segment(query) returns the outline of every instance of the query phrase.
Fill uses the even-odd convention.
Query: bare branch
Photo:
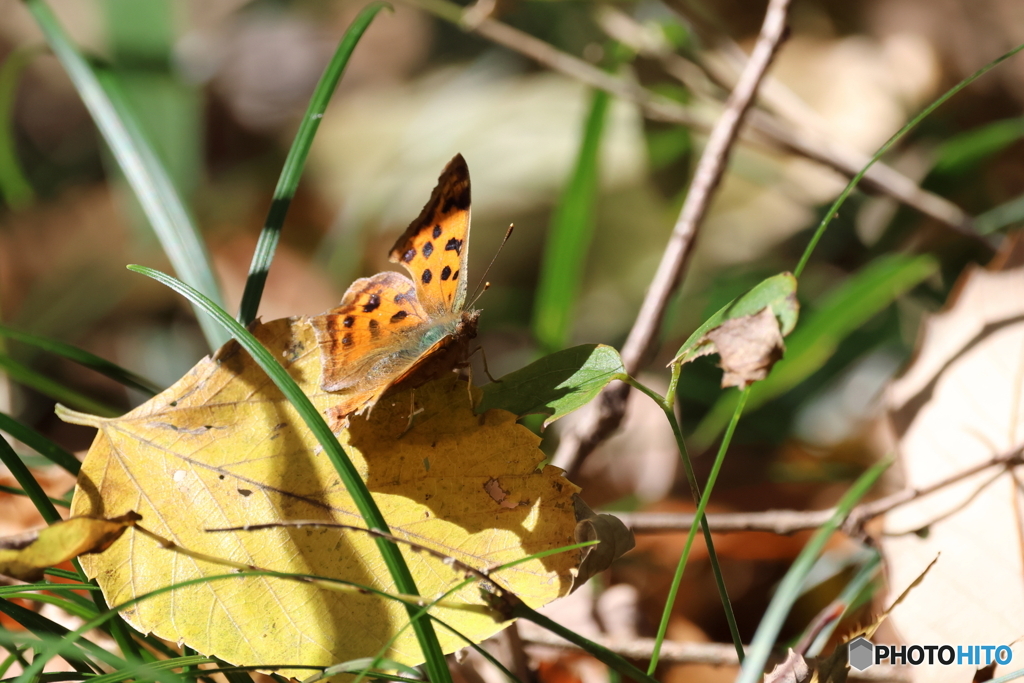
[[[750,58],[735,88],[727,100],[725,109],[711,132],[697,166],[684,203],[658,267],[633,326],[621,351],[624,367],[633,376],[644,364],[655,349],[663,315],[671,297],[678,287],[691,256],[698,231],[725,170],[726,164],[744,118],[752,104],[758,88],[784,36],[789,0],[770,0],[761,31]],[[608,435],[617,429],[624,415],[629,386],[621,383],[605,390],[599,398],[588,406],[576,429],[565,432],[552,463],[574,475],[577,465]]]
[[[1024,444],[989,460],[958,472],[925,487],[904,489],[890,495],[855,507],[851,512],[843,526],[844,532],[852,536],[862,535],[866,524],[873,519],[903,505],[960,482],[969,477],[993,467],[1011,468],[1024,463]],[[834,509],[809,511],[779,510],[745,513],[713,513],[706,515],[712,532],[723,533],[750,531],[760,531],[786,535],[818,528],[836,513]],[[616,513],[617,517],[635,533],[679,532],[689,530],[693,521],[693,513]]]
[[[704,132],[712,130],[712,122],[703,114],[630,81],[615,76],[526,33],[471,9],[464,15],[460,7],[444,0],[405,0],[410,3],[530,58],[542,65],[591,86],[638,105],[646,116],[653,120],[679,124]],[[781,151],[790,151],[822,164],[847,177],[853,177],[867,164],[868,157],[825,139],[808,136],[761,110],[756,110],[750,113],[748,125],[761,139],[773,142]],[[919,188],[913,180],[881,162],[875,162],[860,183],[865,189],[885,194],[961,232],[970,229],[970,217],[949,200]]]

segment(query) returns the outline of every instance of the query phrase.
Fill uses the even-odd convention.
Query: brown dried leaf
[[[707,338],[714,343],[720,356],[720,366],[723,370],[722,387],[744,387],[754,382],[765,378],[773,365],[782,357],[785,348],[775,315],[769,306],[755,314],[727,320],[723,324],[707,333]]]
[[[764,676],[764,683],[803,683],[810,680],[811,672],[809,667],[804,657],[790,648],[784,661],[774,667],[772,671]]]
[[[962,276],[945,311],[928,320],[914,364],[889,390],[888,402],[899,443],[900,462],[908,488],[925,488],[1022,446],[1024,436],[1024,267],[1001,271],[970,270]],[[1024,633],[1024,598],[1020,472],[990,467],[886,514],[882,542],[892,586],[908,585],[933,558],[942,553],[932,572],[891,613],[892,622],[906,643],[1010,644],[1018,661],[1024,654],[1024,647],[1018,641]],[[940,681],[968,680],[975,666],[912,667],[913,678]]]

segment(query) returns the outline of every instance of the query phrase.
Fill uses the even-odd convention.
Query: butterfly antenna
[[[510,224],[508,229],[492,260],[484,272],[479,284],[474,291],[468,308],[472,308],[483,293],[490,287],[490,283],[486,281],[486,277],[501,251],[509,239],[514,229],[514,224]]]

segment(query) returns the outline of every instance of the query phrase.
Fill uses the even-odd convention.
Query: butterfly
[[[347,290],[339,306],[312,320],[323,367],[321,386],[325,391],[338,393],[342,401],[328,412],[335,421],[369,410],[389,388],[407,379],[413,387],[466,364],[469,342],[475,337],[480,310],[466,310],[467,273],[470,221],[470,179],[467,165],[461,154],[454,157],[443,170],[426,206],[392,247],[388,258],[404,267],[411,277],[389,271],[356,280]]]

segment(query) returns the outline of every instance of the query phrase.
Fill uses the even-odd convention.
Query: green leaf
[[[834,290],[816,311],[804,317],[804,323],[788,337],[786,356],[777,363],[768,377],[752,386],[746,410],[751,411],[791,389],[820,369],[833,354],[842,340],[888,306],[899,296],[937,271],[938,263],[932,256],[913,256],[891,255],[878,258]],[[697,450],[702,450],[710,445],[729,421],[738,399],[738,392],[729,392],[721,396],[694,431],[691,440]]]
[[[36,20],[50,47],[65,69],[138,199],[168,258],[181,278],[219,304],[221,297],[204,243],[193,220],[160,161],[143,134],[112,79],[100,77],[84,59],[43,0],[25,0],[25,4]],[[227,338],[225,332],[207,315],[197,309],[197,317],[211,348],[218,348]]]
[[[282,169],[272,200],[270,209],[256,247],[243,294],[238,319],[246,325],[255,319],[266,280],[290,203],[295,193],[314,138],[328,104],[342,76],[352,53],[361,37],[377,14],[388,5],[382,2],[374,2],[363,9],[346,31],[334,55],[317,84]]]
[[[569,341],[573,311],[582,281],[586,257],[593,236],[595,206],[599,182],[599,156],[604,127],[611,98],[605,91],[595,91],[585,125],[583,138],[572,175],[561,197],[550,226],[536,295],[532,326],[536,338],[547,351],[552,352],[563,348]]]
[[[494,408],[507,410],[517,415],[539,414],[546,415],[545,426],[589,402],[612,380],[625,380],[627,375],[618,352],[610,346],[590,344],[578,346],[551,354],[482,388],[483,396],[476,409],[478,413]]]
[[[706,334],[728,320],[756,314],[766,307],[770,307],[778,320],[782,336],[787,336],[795,328],[799,312],[799,305],[796,297],[797,281],[791,273],[786,272],[763,280],[745,294],[735,299],[715,313],[693,333],[680,348],[672,362],[682,364],[713,351],[713,343],[705,338]]]

